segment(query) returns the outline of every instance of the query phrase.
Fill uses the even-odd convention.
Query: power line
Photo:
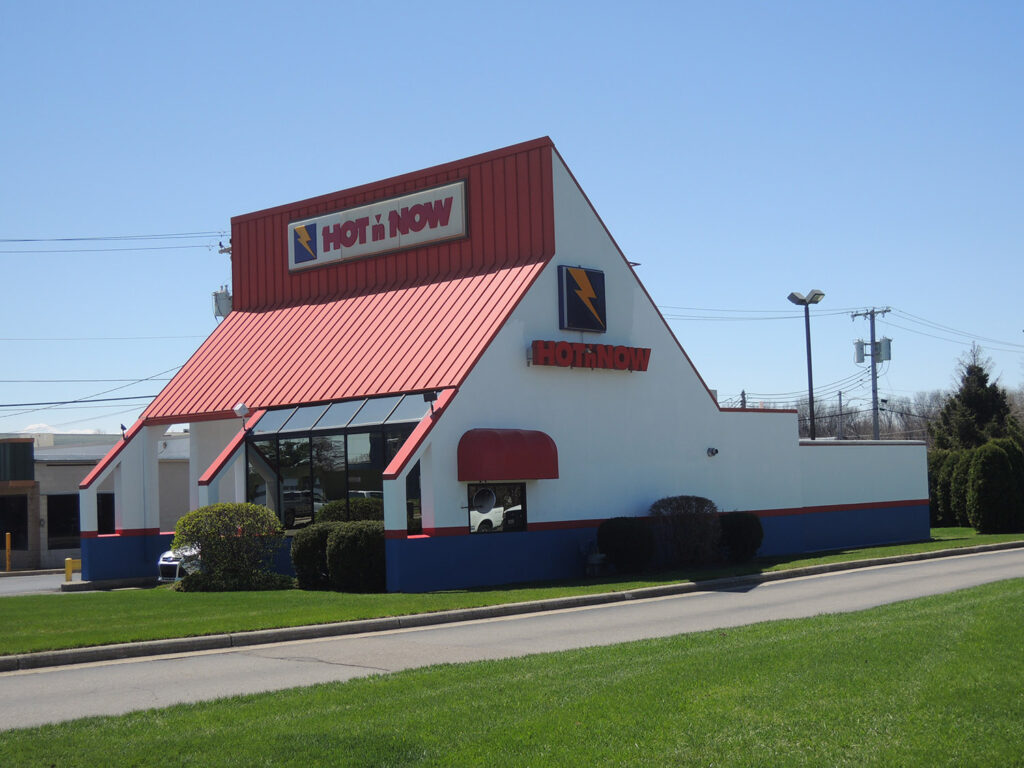
[[[97,236],[64,237],[54,238],[0,238],[0,243],[32,243],[36,242],[45,243],[68,242],[111,241],[142,240],[177,239],[188,238],[211,237],[227,235],[226,231],[201,231],[195,232],[135,235]]]
[[[131,396],[108,398],[103,398],[79,399],[67,401],[49,401],[0,404],[0,408],[15,408],[37,406],[65,406],[70,404],[89,403],[119,401],[145,399],[152,399],[156,395],[142,395],[138,396]]]
[[[0,341],[7,342],[61,342],[74,341],[78,342],[83,341],[124,341],[147,340],[172,340],[206,338],[206,337],[198,335],[182,335],[178,336],[134,336],[112,337],[0,337]]]
[[[104,253],[124,251],[144,251],[163,250],[196,249],[202,248],[211,250],[218,246],[215,244],[189,244],[185,245],[147,246],[96,248],[52,249],[8,249],[0,250],[0,254],[48,254],[71,253]]]
[[[0,384],[27,383],[110,383],[135,382],[141,380],[136,378],[116,378],[114,379],[5,379],[0,379]],[[170,378],[154,378],[146,380],[159,381],[170,381]]]

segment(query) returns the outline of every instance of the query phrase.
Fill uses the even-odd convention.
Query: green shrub
[[[305,589],[324,589],[330,586],[329,571],[327,561],[327,545],[329,534],[341,523],[333,522],[316,522],[295,532],[291,548],[291,559],[299,587]]]
[[[949,450],[934,448],[927,453],[927,469],[929,500],[930,526],[935,527],[947,524],[939,500],[939,478],[945,464],[949,459],[951,454]]]
[[[1024,530],[1024,451],[1016,440],[1011,438],[996,438],[990,442],[1006,451],[1011,467],[1011,482],[1013,501],[1013,516],[1015,523],[1012,530]]]
[[[935,489],[937,509],[937,518],[945,525],[957,525],[956,515],[953,509],[952,490],[952,475],[963,455],[963,451],[948,451],[945,459],[938,469],[935,484]]]
[[[709,499],[697,496],[674,496],[658,500],[649,508],[661,546],[662,560],[667,567],[685,567],[713,563],[720,558],[721,530],[717,506]]]
[[[746,562],[754,558],[763,540],[763,529],[760,519],[756,514],[749,512],[730,512],[719,515],[722,548],[728,553],[729,560],[736,563]]]
[[[345,522],[361,520],[372,520],[383,521],[383,504],[382,499],[370,497],[351,497],[330,502],[317,511],[316,522]]]
[[[384,525],[382,521],[363,521],[340,522],[334,525],[327,538],[327,563],[331,587],[335,590],[353,592],[383,592],[386,586]]]
[[[603,520],[597,529],[597,543],[599,551],[604,554],[609,562],[621,573],[635,573],[643,570],[651,564],[655,551],[655,544],[649,519],[637,517],[617,517]]]
[[[221,591],[281,588],[282,580],[273,575],[272,562],[283,540],[284,532],[276,515],[264,506],[242,503],[220,503],[193,510],[182,517],[176,525],[172,548],[181,551],[186,569],[190,566],[198,570],[185,578],[181,588],[186,591]]]
[[[1013,531],[1018,525],[1019,521],[1015,519],[1015,508],[1013,493],[1015,483],[1010,460],[1006,452],[997,445],[989,442],[974,450],[970,469],[967,499],[967,510],[970,523],[979,533],[999,533]]]
[[[971,469],[975,449],[960,451],[959,456],[950,476],[950,493],[951,519],[955,525],[966,526],[970,525],[967,509],[967,501],[970,469]]]

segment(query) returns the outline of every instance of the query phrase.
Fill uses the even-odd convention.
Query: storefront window
[[[278,501],[278,476],[277,443],[276,438],[251,440],[247,443],[247,460],[248,464],[247,483],[247,498],[252,503],[264,505],[276,513],[280,509]]]
[[[64,549],[80,548],[79,516],[79,494],[52,494],[47,496],[47,546],[49,550]]]
[[[115,497],[114,493],[107,492],[97,493],[97,533],[102,535],[115,533]]]
[[[283,438],[279,440],[278,455],[281,501],[281,519],[286,529],[312,522],[314,497],[319,494],[319,501],[322,505],[322,493],[313,488],[310,457],[310,438],[305,436],[297,438]]]
[[[503,484],[468,484],[469,525],[471,533],[513,532],[526,530],[527,522],[526,491],[524,483],[507,483]]]
[[[0,496],[0,546],[4,546],[3,542],[6,533],[11,533],[11,547],[15,550],[26,550],[28,546],[28,500],[26,495],[14,495],[10,496]]]
[[[267,505],[278,514],[286,528],[300,527],[316,520],[318,510],[329,502],[341,500],[374,508],[370,512],[383,520],[383,471],[396,455],[421,418],[429,412],[429,405],[420,394],[366,399],[268,411],[253,428],[247,441],[249,502]],[[407,481],[407,499],[415,503],[409,510],[410,531],[420,532],[419,497],[419,468]]]
[[[315,435],[311,438],[314,482],[314,487],[320,489],[325,504],[333,501],[347,499],[348,492],[347,483],[347,468],[345,436],[341,435],[323,436]],[[318,501],[314,501],[314,519],[321,505]]]

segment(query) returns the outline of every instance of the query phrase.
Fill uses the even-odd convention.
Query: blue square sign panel
[[[607,328],[604,273],[600,270],[560,265],[558,270],[559,292],[560,328],[564,330],[573,330],[595,332],[605,332]]]

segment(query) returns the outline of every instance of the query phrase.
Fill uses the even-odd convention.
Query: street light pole
[[[809,311],[809,305],[819,303],[824,297],[824,292],[813,288],[806,297],[797,292],[793,292],[787,297],[789,301],[804,308],[805,320],[805,329],[807,364],[809,411],[809,436],[812,441],[816,439],[813,387],[812,360]]]

